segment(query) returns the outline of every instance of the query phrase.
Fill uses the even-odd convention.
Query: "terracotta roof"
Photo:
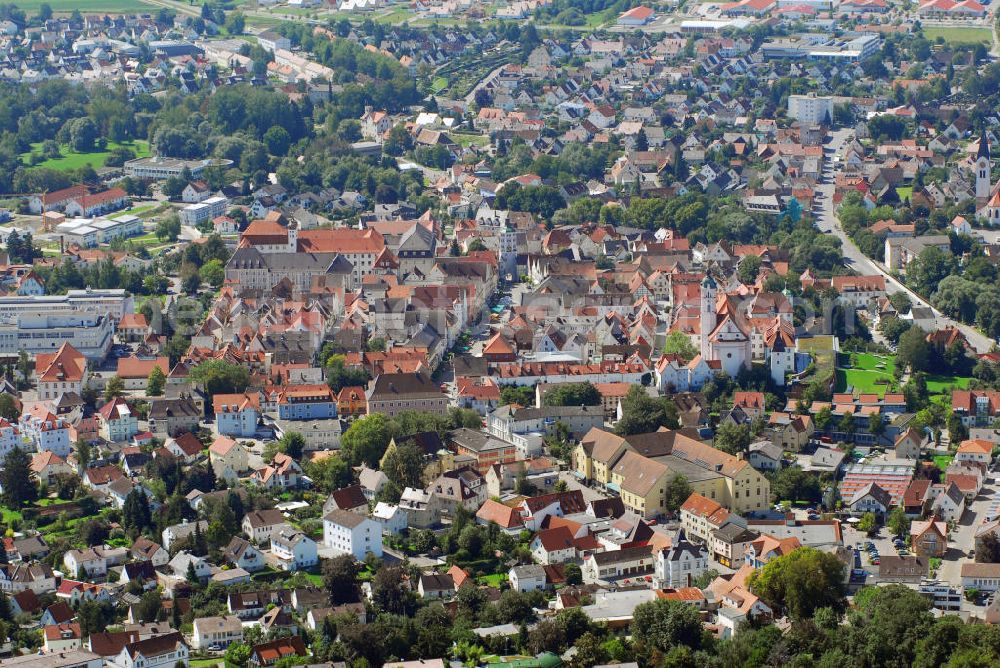
[[[169,361],[167,357],[159,357],[146,359],[135,357],[118,358],[117,375],[124,379],[144,379],[148,377],[154,367],[159,367],[165,377],[169,372]]]
[[[516,508],[512,508],[492,499],[487,499],[485,503],[479,509],[476,514],[477,519],[485,523],[493,522],[505,529],[511,529],[523,526],[523,521],[521,515]]]
[[[81,382],[86,368],[86,360],[84,356],[68,343],[64,343],[55,354],[42,353],[36,354],[36,372],[40,382]]]

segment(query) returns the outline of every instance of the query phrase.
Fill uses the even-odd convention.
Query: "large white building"
[[[23,349],[30,354],[54,352],[64,343],[69,343],[90,360],[104,360],[113,342],[114,324],[109,317],[98,315],[48,315],[41,313],[29,314],[25,313],[16,318],[14,322],[0,320],[0,356],[14,357]]]
[[[829,96],[816,96],[813,92],[806,95],[790,95],[788,99],[788,117],[803,123],[815,124],[831,123],[833,115],[833,98]]]
[[[123,316],[134,312],[134,298],[123,289],[82,289],[67,291],[66,295],[12,296],[0,297],[0,322],[14,322],[16,317],[21,314],[45,314],[76,315],[80,314],[105,315],[116,321],[120,320]]]
[[[195,226],[226,214],[229,202],[227,198],[223,196],[212,196],[200,202],[191,204],[181,210],[180,215],[180,219],[182,224],[190,226]]]
[[[128,161],[124,165],[124,175],[134,178],[138,178],[162,180],[172,177],[180,176],[186,167],[192,178],[199,178],[206,167],[214,165],[229,166],[233,162],[229,160],[187,160],[165,157],[156,156],[147,158],[140,158]]]
[[[65,243],[70,244],[75,243],[85,248],[90,248],[100,244],[109,243],[115,239],[141,235],[143,231],[142,219],[128,213],[114,218],[74,218],[61,223],[56,226],[56,231]]]
[[[323,519],[324,534],[323,545],[338,554],[349,554],[361,562],[369,552],[377,557],[382,557],[382,531],[381,524],[363,515],[340,509],[329,512]]]

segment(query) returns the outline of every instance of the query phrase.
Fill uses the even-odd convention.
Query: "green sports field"
[[[979,43],[992,44],[992,34],[990,28],[966,26],[944,27],[934,27],[923,27],[923,33],[925,38],[932,42],[936,41],[937,37],[942,37],[945,42],[955,44],[974,44]]]
[[[29,16],[36,15],[42,4],[48,4],[56,14],[61,13],[70,14],[75,8],[83,13],[105,12],[110,13],[133,13],[157,11],[159,7],[137,0],[17,0],[14,4]]]
[[[141,140],[123,143],[109,142],[105,150],[82,153],[73,152],[66,144],[60,146],[61,157],[46,160],[33,166],[44,167],[57,170],[66,170],[77,169],[89,164],[95,169],[103,167],[106,159],[112,150],[121,146],[129,148],[136,153],[136,157],[148,157],[150,153],[149,141]],[[31,166],[30,156],[31,151],[20,155],[23,164]],[[32,151],[41,152],[41,143],[32,144]]]

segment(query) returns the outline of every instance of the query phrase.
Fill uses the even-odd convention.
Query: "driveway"
[[[559,479],[565,482],[569,491],[581,489],[585,501],[589,502],[594,500],[598,500],[607,498],[609,497],[601,492],[584,485],[569,471],[562,471],[559,475]]]
[[[850,128],[831,131],[831,140],[824,148],[824,163],[823,180],[817,188],[818,197],[813,211],[817,226],[822,232],[835,235],[841,242],[845,262],[861,275],[881,275],[885,277],[888,293],[904,292],[909,296],[913,304],[929,308],[935,316],[934,326],[938,328],[953,327],[959,328],[973,347],[979,352],[988,352],[994,342],[974,328],[948,318],[932,307],[927,301],[905,286],[887,272],[883,265],[865,256],[844,231],[835,215],[833,203],[835,188],[834,180],[836,171],[832,158],[840,152],[854,132]]]
[[[961,565],[975,560],[968,557],[968,553],[975,547],[974,539],[976,531],[981,524],[989,508],[997,497],[994,487],[985,487],[966,509],[961,520],[950,536],[948,549],[938,573],[939,579],[944,580],[955,586],[961,586]]]

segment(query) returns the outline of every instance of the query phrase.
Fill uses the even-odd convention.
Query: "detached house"
[[[291,572],[311,568],[318,563],[317,543],[302,532],[286,526],[271,535],[271,553],[280,569]]]
[[[382,557],[382,532],[380,523],[356,513],[343,510],[333,510],[325,515],[323,519],[324,534],[323,545],[339,554],[349,554],[359,561],[364,560],[365,556],[370,553],[377,557]]]
[[[240,473],[244,472],[249,468],[247,451],[233,439],[224,435],[219,435],[209,448],[209,458],[216,477],[232,482],[238,479]]]
[[[295,460],[283,453],[277,453],[271,464],[255,471],[251,475],[251,482],[265,489],[292,489],[299,486],[302,472],[301,468]]]
[[[267,566],[263,554],[247,540],[238,536],[234,536],[223,552],[223,559],[237,568],[241,568],[248,572],[252,573],[260,570]]]
[[[189,654],[188,648],[180,632],[176,632],[127,643],[119,654],[106,660],[106,668],[174,668],[187,667]]]
[[[100,408],[97,414],[100,436],[110,442],[124,442],[129,440],[134,434],[138,433],[138,418],[126,401],[120,397],[112,400]]]
[[[266,509],[252,511],[246,514],[242,522],[243,533],[251,540],[258,544],[263,544],[269,542],[273,534],[280,530],[288,527],[286,519],[280,511],[273,509]]]

